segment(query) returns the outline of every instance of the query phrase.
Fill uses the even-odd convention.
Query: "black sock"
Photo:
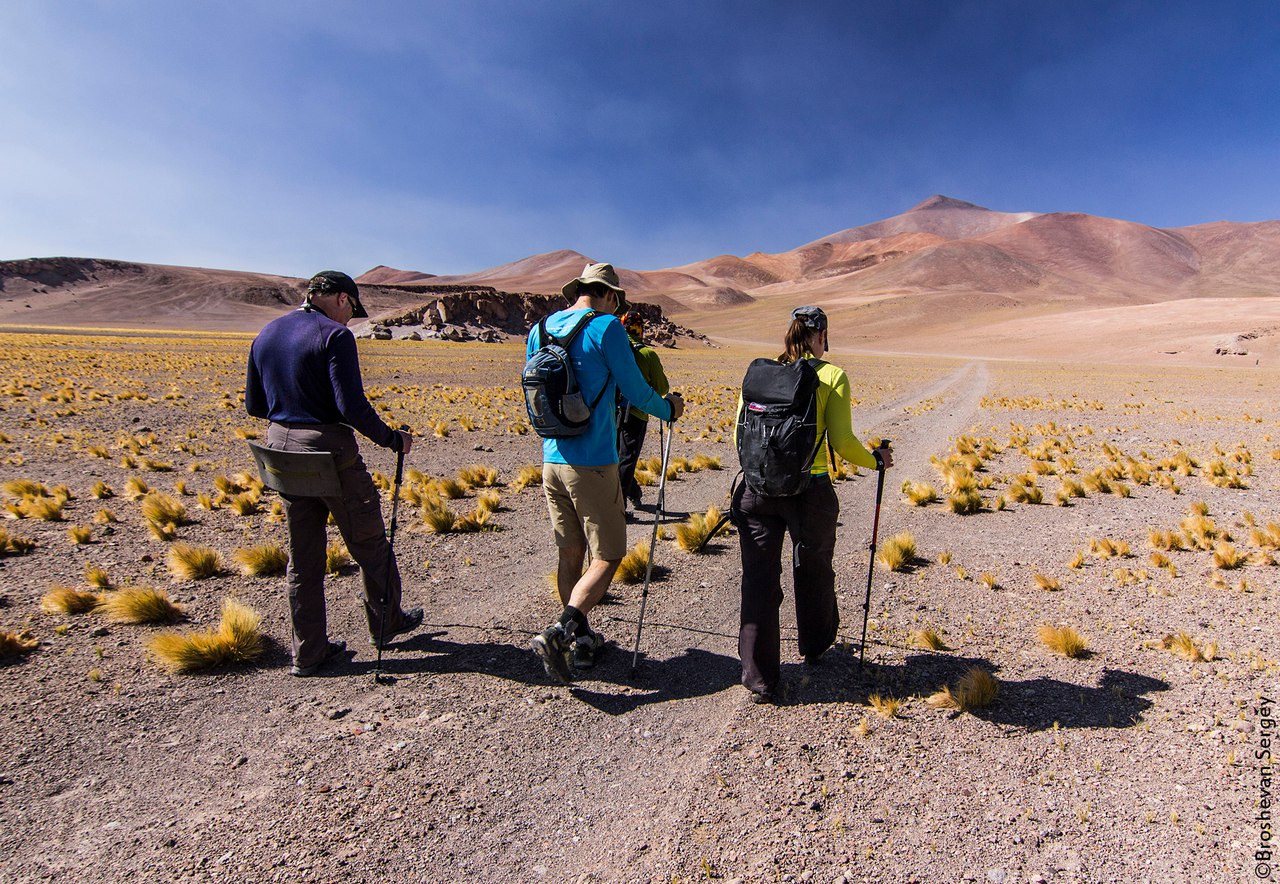
[[[576,608],[572,606],[566,606],[560,618],[560,624],[566,627],[566,631],[572,635],[585,635],[589,634],[589,628],[586,616]]]

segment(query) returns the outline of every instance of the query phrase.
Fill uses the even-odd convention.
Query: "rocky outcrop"
[[[437,295],[400,314],[378,317],[353,329],[358,337],[382,339],[406,339],[497,342],[514,338],[524,338],[539,320],[567,306],[564,296],[505,292],[489,287],[457,285],[399,285],[378,287],[406,291],[421,292],[424,296]],[[679,338],[710,344],[705,336],[671,322],[658,305],[633,301],[632,308],[644,317],[646,340],[656,346],[675,347]]]

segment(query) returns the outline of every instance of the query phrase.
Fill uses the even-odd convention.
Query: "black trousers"
[[[792,566],[800,655],[819,655],[833,644],[840,623],[832,564],[840,502],[829,479],[815,476],[807,490],[793,497],[766,497],[756,494],[743,483],[733,497],[732,514],[739,533],[743,572],[739,646],[743,685],[756,692],[772,692],[780,680],[780,636],[779,613],[783,597],[781,586],[781,558],[784,535],[789,533],[793,546]]]
[[[617,443],[619,455],[619,478],[622,491],[625,497],[630,497],[640,489],[633,478],[646,434],[648,421],[647,417],[636,417],[628,410],[623,419],[619,421]]]

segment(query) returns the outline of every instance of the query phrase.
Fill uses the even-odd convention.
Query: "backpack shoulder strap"
[[[568,333],[562,336],[552,336],[554,341],[562,347],[567,350],[572,342],[586,326],[594,319],[602,314],[593,310],[586,313],[570,330]]]

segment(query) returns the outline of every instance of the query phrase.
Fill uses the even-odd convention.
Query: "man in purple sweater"
[[[409,433],[392,429],[378,416],[364,394],[354,336],[346,327],[352,318],[367,318],[356,283],[344,273],[326,270],[310,279],[303,306],[269,323],[251,344],[244,401],[249,415],[270,420],[266,446],[287,451],[332,452],[341,482],[342,496],[320,498],[283,495],[290,545],[287,579],[292,627],[293,676],[309,677],[345,650],[346,643],[328,639],[324,591],[327,519],[331,514],[348,550],[363,572],[363,599],[372,643],[414,630],[422,623],[423,609],[401,610],[401,579],[384,530],[380,496],[361,457],[353,429],[385,448],[408,455],[414,439]],[[381,611],[389,612],[383,633]]]

